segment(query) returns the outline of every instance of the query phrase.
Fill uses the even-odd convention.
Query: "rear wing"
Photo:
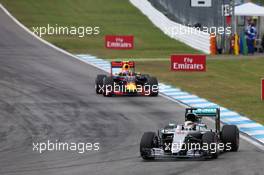
[[[118,72],[122,72],[121,71],[124,65],[128,65],[131,71],[134,72],[135,72],[135,62],[133,61],[112,61],[111,64],[111,75],[112,75]]]
[[[204,117],[210,117],[215,118],[215,128],[217,132],[220,132],[220,108],[187,108],[185,112],[185,121],[188,114],[194,114],[199,117],[201,118]]]

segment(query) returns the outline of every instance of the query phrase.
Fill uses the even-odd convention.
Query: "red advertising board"
[[[172,55],[171,58],[171,70],[174,71],[200,71],[198,72],[206,71],[206,55],[193,55],[189,54],[183,55],[184,54],[180,54],[178,55]]]
[[[264,78],[262,78],[261,81],[261,100],[264,100]]]
[[[111,49],[133,49],[134,47],[134,37],[132,36],[118,36],[112,35],[109,35],[105,36],[105,47]]]

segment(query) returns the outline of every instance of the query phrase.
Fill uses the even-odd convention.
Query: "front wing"
[[[140,153],[143,154],[148,157],[161,159],[164,158],[193,158],[191,159],[198,158],[211,158],[212,156],[201,150],[200,151],[196,150],[197,151],[190,150],[192,151],[187,151],[186,154],[181,154],[179,153],[175,154],[164,152],[164,150],[160,148],[151,148],[153,149],[142,150],[144,151]]]

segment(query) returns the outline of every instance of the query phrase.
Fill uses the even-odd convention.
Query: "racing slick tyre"
[[[158,88],[158,81],[156,77],[148,77],[147,81],[147,85],[148,83],[150,90],[149,88],[150,94],[149,96],[158,96],[159,91]]]
[[[239,145],[239,131],[237,127],[238,126],[232,125],[224,125],[222,129],[221,135],[221,139],[224,144],[225,144],[225,151],[234,151],[234,152],[238,151]],[[229,149],[227,150],[226,144],[227,146],[227,144],[231,144],[231,149]]]
[[[108,77],[104,78],[103,89],[104,89],[103,91],[103,95],[106,97],[111,97],[113,94],[114,88],[113,90],[114,86],[114,81],[112,77]]]
[[[95,85],[96,93],[98,94],[102,94],[103,92],[103,86],[104,82],[103,82],[105,77],[108,77],[105,75],[100,74],[99,76],[98,74],[95,80]]]
[[[145,160],[153,160],[154,158],[155,157],[151,156],[151,149],[157,147],[158,147],[158,138],[155,132],[145,132],[142,137],[140,143],[140,151],[141,157]]]
[[[217,143],[218,143],[216,134],[213,132],[207,132],[203,134],[202,138],[203,146],[205,145],[203,144],[207,144],[207,146],[208,150],[204,150],[208,152],[207,153],[208,158],[212,158],[214,159],[218,158],[218,154],[219,154],[217,147]]]

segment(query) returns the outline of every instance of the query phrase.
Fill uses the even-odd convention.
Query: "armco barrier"
[[[152,23],[167,35],[172,38],[180,41],[196,49],[208,54],[210,53],[210,35],[207,33],[196,30],[196,32],[189,33],[183,34],[176,34],[172,32],[168,32],[168,28],[170,31],[176,28],[178,29],[182,29],[182,31],[189,31],[193,30],[192,28],[182,25],[173,21],[169,19],[163,14],[152,6],[151,3],[146,0],[130,0],[131,3],[140,10],[143,14],[147,16]]]

